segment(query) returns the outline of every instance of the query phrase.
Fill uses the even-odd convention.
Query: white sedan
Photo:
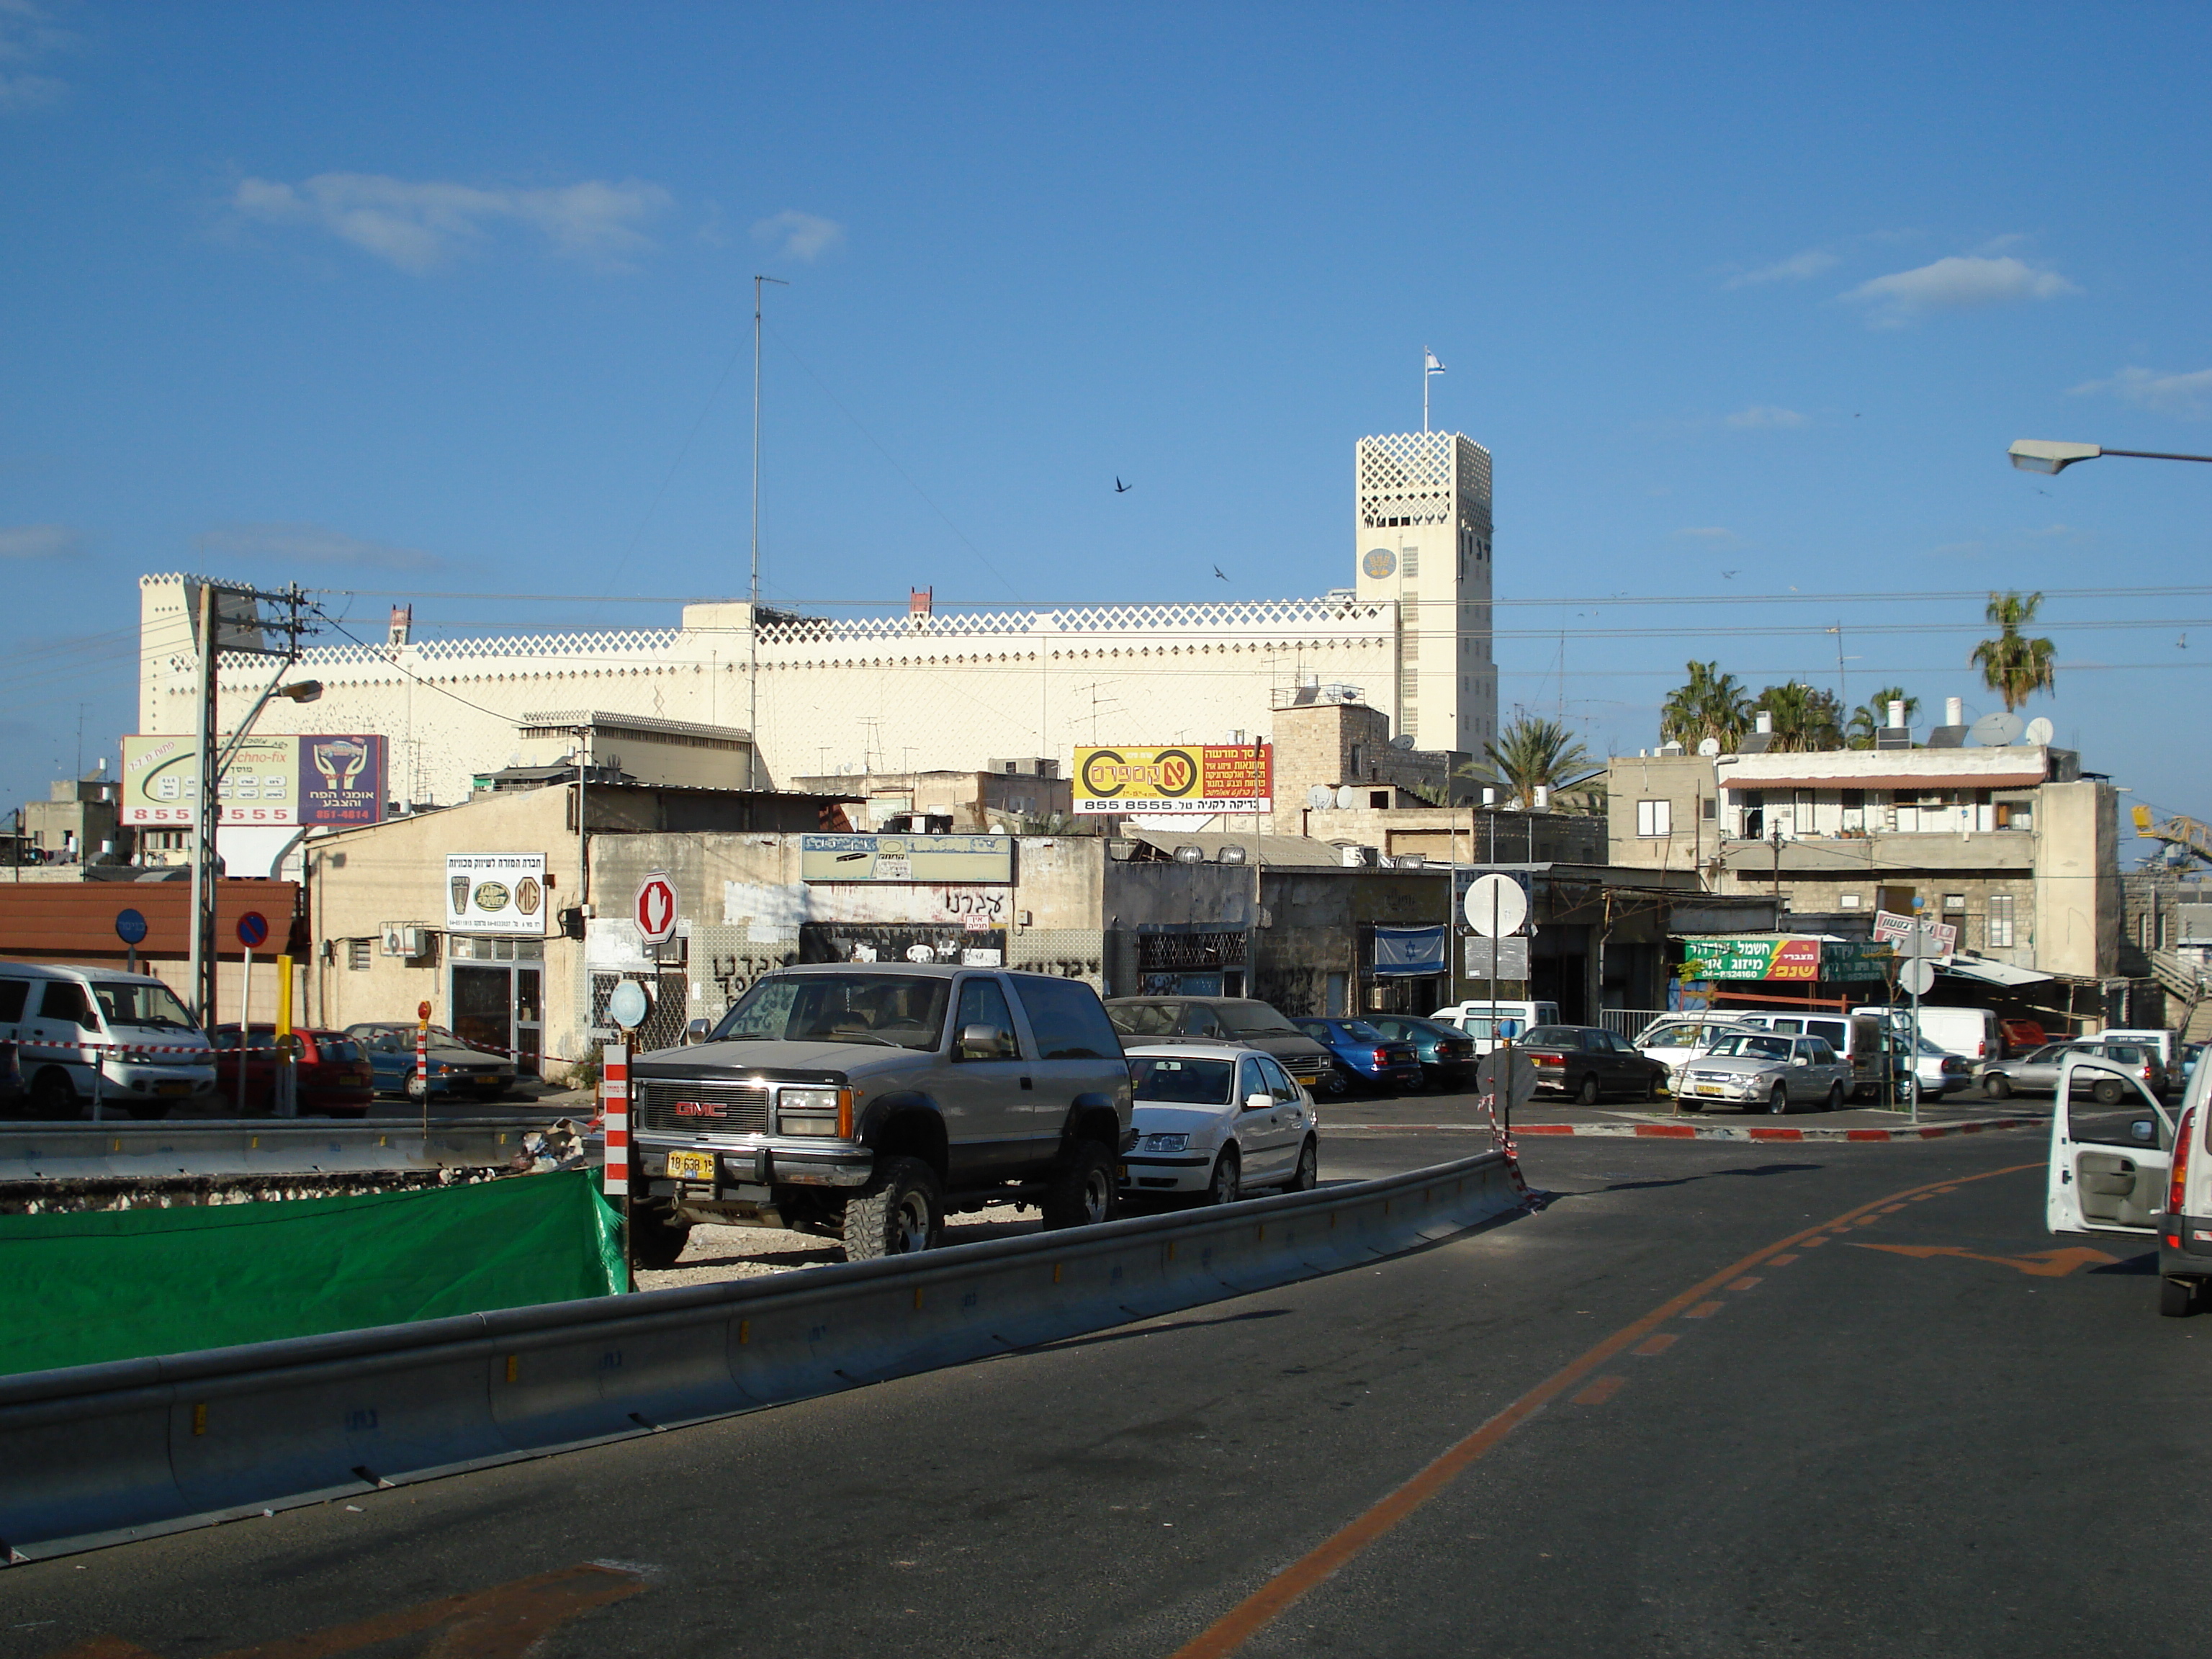
[[[1135,1145],[1124,1160],[1121,1191],[1127,1198],[1197,1198],[1203,1203],[1233,1203],[1246,1189],[1267,1186],[1299,1192],[1315,1188],[1318,1176],[1318,1118],[1305,1091],[1269,1054],[1226,1043],[1163,1042],[1126,1047],[1134,1088]]]

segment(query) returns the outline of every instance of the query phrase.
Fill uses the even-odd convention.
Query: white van
[[[169,988],[155,977],[104,968],[58,966],[0,960],[0,1042],[13,1042],[33,1115],[45,1120],[75,1118],[98,1096],[103,1109],[143,1119],[161,1117],[175,1103],[211,1095],[217,1085],[213,1052],[207,1038]]]
[[[1918,1012],[1919,1030],[1923,1040],[1967,1061],[1971,1071],[1977,1071],[1991,1060],[2002,1058],[2006,1051],[1997,1014],[1989,1009],[1936,1006],[1922,1003]],[[1891,1005],[1856,1008],[1851,1012],[1887,1018],[1900,1030],[1909,1026],[1911,1012],[1908,1005]]]
[[[2178,1114],[2150,1095],[2125,1067],[2093,1054],[2072,1050],[2063,1058],[2052,1112],[2046,1191],[2046,1227],[2053,1234],[2124,1234],[2156,1237],[2159,1259],[2160,1313],[2172,1317],[2189,1315],[2212,1283],[2212,1141],[2208,1141],[2207,1089],[2212,1083],[2212,1067],[2197,1066]],[[2121,1099],[2100,1103],[2074,1085],[2074,1072],[2110,1073],[2124,1086]]]
[[[1558,1005],[1553,1001],[1500,1000],[1494,1003],[1486,1000],[1465,1001],[1434,1012],[1427,1018],[1455,1027],[1474,1038],[1476,1053],[1488,1054],[1500,1036],[1509,1040],[1516,1038],[1534,1025],[1561,1024]]]
[[[2125,1041],[2150,1048],[2156,1052],[2161,1066],[2172,1077],[2177,1072],[2175,1055],[2177,1047],[2174,1032],[2167,1030],[2107,1028],[2096,1033],[2092,1041]]]

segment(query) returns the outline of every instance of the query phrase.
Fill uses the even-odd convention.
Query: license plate
[[[1717,1096],[1723,1092],[1720,1085],[1704,1084],[1695,1085],[1694,1092],[1699,1095]]]
[[[158,1082],[154,1089],[156,1094],[167,1096],[184,1096],[191,1093],[192,1085],[189,1082],[176,1080]]]
[[[671,1152],[667,1158],[667,1172],[670,1178],[714,1181],[716,1172],[716,1159],[714,1154],[708,1152]]]

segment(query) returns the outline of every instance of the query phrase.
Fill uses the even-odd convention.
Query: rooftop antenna
[[[750,539],[750,575],[749,592],[748,743],[747,788],[758,788],[757,665],[758,611],[760,599],[759,513],[761,474],[761,418],[763,284],[790,285],[786,280],[755,275],[752,472]]]

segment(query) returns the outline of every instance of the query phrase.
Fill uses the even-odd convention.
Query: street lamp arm
[[[2212,463],[2212,456],[2112,449],[2092,444],[2020,439],[2010,446],[2008,453],[2015,468],[2044,474],[2055,474],[2078,462],[2108,456]]]
[[[2212,463],[2212,455],[2198,455],[2151,452],[2139,452],[2106,448],[2101,451],[2104,455],[2204,463]]]

